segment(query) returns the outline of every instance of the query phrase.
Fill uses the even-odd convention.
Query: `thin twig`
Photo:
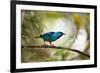
[[[63,47],[54,46],[46,45],[40,45],[42,46],[36,45],[31,45],[27,46],[22,46],[23,49],[24,47],[27,48],[53,48],[60,49],[64,49],[78,53],[81,55],[82,55],[89,58],[90,56],[89,55],[82,52],[78,50],[74,49],[67,48]]]

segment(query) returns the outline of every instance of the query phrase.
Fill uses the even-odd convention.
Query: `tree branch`
[[[75,52],[86,57],[90,58],[91,57],[87,54],[85,54],[85,53],[75,49],[73,49],[62,47],[58,46],[60,47],[56,46],[44,45],[38,46],[40,45],[30,45],[26,46],[22,46],[22,48],[53,48],[60,49],[64,49]]]

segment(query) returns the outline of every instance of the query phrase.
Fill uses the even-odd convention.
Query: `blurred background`
[[[90,47],[90,14],[88,13],[70,12],[66,12],[46,11],[26,10],[21,10],[21,44],[22,46],[35,45],[43,45],[44,43],[43,39],[39,38],[35,38],[35,36],[38,36],[45,33],[50,32],[56,32],[60,31],[65,33],[66,35],[61,37],[61,38],[56,41],[52,42],[52,44],[54,44],[56,46],[67,47],[62,49],[52,48],[29,48],[25,47],[21,48],[21,61],[22,63],[37,62],[43,62],[58,61],[81,60],[86,60],[90,58],[81,55],[75,52],[70,51],[65,48],[75,49],[80,51],[89,55]]]

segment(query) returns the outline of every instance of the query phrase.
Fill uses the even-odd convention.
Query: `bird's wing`
[[[42,35],[48,36],[51,36],[56,32],[49,32]]]

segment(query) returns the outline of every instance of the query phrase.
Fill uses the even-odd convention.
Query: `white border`
[[[67,8],[63,7],[55,7],[45,6],[41,6],[27,5],[16,5],[16,67],[17,69],[26,68],[33,68],[46,67],[61,66],[68,66],[77,65],[81,65],[94,64],[94,10],[92,9],[76,8],[72,8],[66,7]],[[75,61],[68,61],[54,62],[46,62],[32,63],[21,63],[21,9],[28,10],[41,10],[52,11],[56,11],[71,12],[83,12],[84,13],[85,12],[90,13],[90,32],[91,30],[90,35],[90,43],[91,41],[90,50],[91,48],[90,53],[90,60]]]

